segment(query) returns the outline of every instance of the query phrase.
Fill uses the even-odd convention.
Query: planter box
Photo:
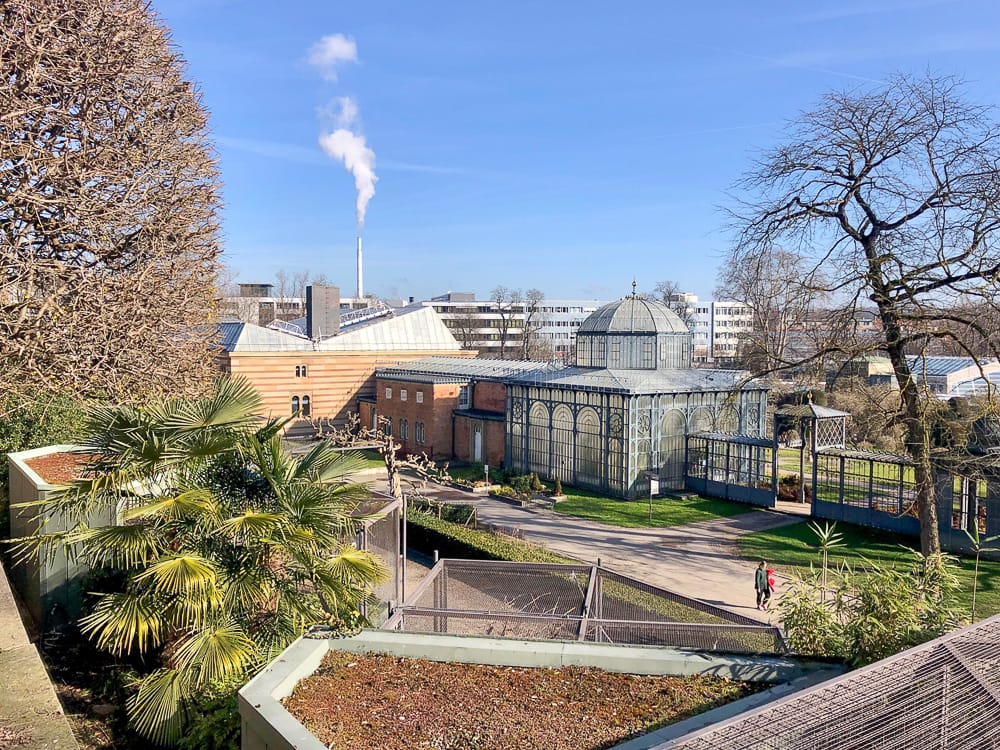
[[[449,486],[455,489],[477,495],[484,495],[490,493],[494,485],[487,485],[471,486],[454,482],[450,482]]]
[[[839,673],[840,669],[827,671],[830,666],[786,657],[762,657],[707,653],[660,647],[581,642],[545,641],[365,629],[360,634],[342,639],[298,639],[239,691],[243,750],[327,750],[279,701],[293,693],[298,682],[309,676],[318,668],[329,649],[363,654],[378,653],[437,661],[527,667],[589,666],[613,672],[633,674],[685,675],[706,674],[740,680],[781,684],[805,676],[815,678]],[[625,750],[654,747],[692,728],[723,719],[781,695],[768,692],[759,693],[685,721],[615,745]]]

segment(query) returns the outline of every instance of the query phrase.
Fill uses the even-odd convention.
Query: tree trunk
[[[900,317],[891,300],[877,293],[875,297],[886,334],[887,351],[900,391],[901,407],[905,431],[905,447],[914,463],[915,499],[921,531],[921,550],[924,555],[941,553],[934,483],[931,467],[930,429],[926,417],[926,409],[906,358],[902,342],[902,330]],[[879,286],[873,285],[878,293]]]
[[[396,499],[403,499],[401,482],[400,469],[396,451],[397,447],[394,442],[394,438],[386,433],[382,439],[382,444],[379,449],[383,459],[387,471],[388,489],[390,496]]]

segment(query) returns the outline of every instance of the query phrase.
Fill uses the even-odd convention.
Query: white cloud
[[[346,62],[357,62],[357,46],[354,40],[341,34],[332,34],[324,37],[310,48],[306,59],[309,64],[315,66],[326,80],[337,81],[337,66]]]
[[[363,226],[368,203],[375,194],[375,184],[378,179],[375,173],[375,152],[367,146],[365,138],[346,129],[338,129],[333,132],[319,135],[319,143],[324,152],[343,163],[345,170],[354,176],[357,193],[356,206],[356,217],[359,229]]]

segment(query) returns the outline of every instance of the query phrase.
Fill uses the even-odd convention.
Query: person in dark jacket
[[[770,590],[766,568],[766,561],[761,560],[755,572],[755,587],[757,608],[763,611],[766,607],[766,602],[770,595]]]

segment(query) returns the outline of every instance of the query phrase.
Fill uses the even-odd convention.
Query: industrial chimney
[[[363,299],[363,273],[362,250],[362,239],[359,235],[357,238],[357,295],[356,295],[359,300]]]

